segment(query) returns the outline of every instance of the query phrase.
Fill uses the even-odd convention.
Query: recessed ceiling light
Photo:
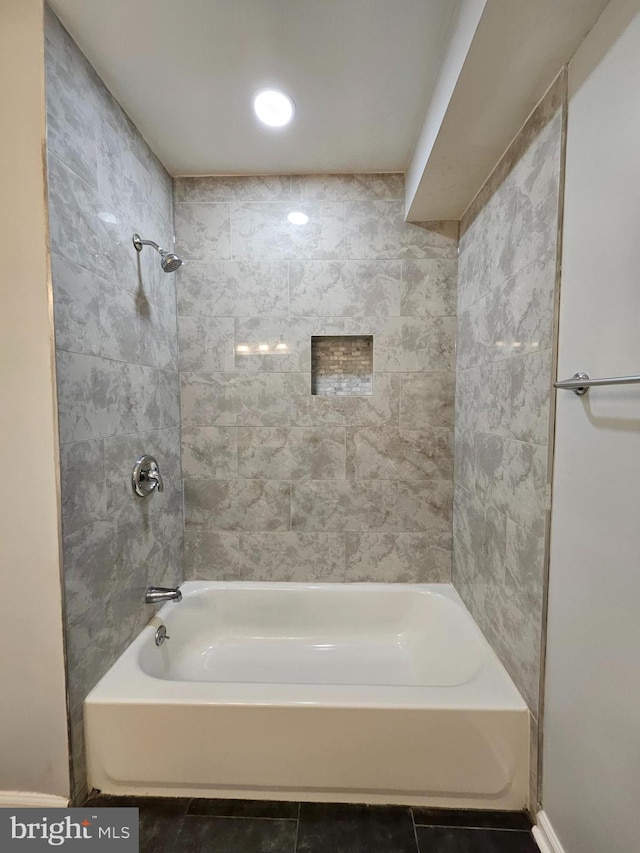
[[[269,89],[260,91],[255,94],[253,102],[254,110],[259,120],[265,124],[272,127],[282,127],[289,123],[293,117],[294,113],[294,104],[291,98],[282,91]]]
[[[300,211],[293,211],[288,214],[288,220],[291,224],[298,225],[306,225],[309,221],[309,217],[304,213]]]

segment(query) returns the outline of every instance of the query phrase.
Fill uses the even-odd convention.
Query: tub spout
[[[182,598],[182,592],[177,588],[169,588],[151,586],[147,588],[145,599],[146,604],[155,604],[167,601],[181,602]]]

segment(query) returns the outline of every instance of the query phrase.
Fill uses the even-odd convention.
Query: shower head
[[[162,253],[161,265],[163,270],[168,273],[177,270],[182,264],[182,259],[177,255],[173,253]]]
[[[176,254],[167,252],[161,248],[155,241],[141,239],[138,234],[133,234],[133,244],[137,252],[141,252],[144,245],[148,245],[154,248],[161,256],[161,264],[163,271],[168,273],[173,272],[179,268],[183,263],[181,258]]]

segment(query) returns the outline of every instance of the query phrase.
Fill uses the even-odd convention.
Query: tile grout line
[[[301,803],[302,802],[298,802],[298,807],[296,829],[295,839],[293,849],[293,853],[297,853],[298,847],[299,833],[300,825]]]
[[[417,853],[421,853],[417,833],[417,828],[413,808],[410,808],[411,818],[413,827],[414,837],[416,848]]]
[[[238,820],[281,821],[285,821],[291,823],[296,822],[297,824],[298,819],[289,817],[269,817],[261,815],[226,815],[204,814],[187,814],[184,815],[185,818],[196,818],[208,820]]]
[[[544,260],[545,256],[557,253],[557,247],[555,247],[544,251],[511,273],[505,278],[501,280],[494,285],[485,293],[480,296],[472,302],[462,308],[460,313],[464,313],[477,305],[493,293],[499,288],[504,286],[517,277],[535,263]],[[554,236],[554,245],[556,239]]]
[[[186,817],[186,811],[185,814],[181,815],[179,819],[177,828],[173,837],[173,844],[176,845],[181,834],[183,830]],[[138,840],[140,845],[140,834]],[[139,827],[140,825],[140,816],[139,818]]]
[[[550,346],[525,352],[526,351],[513,353],[513,352],[506,356],[488,361],[481,361],[464,368],[457,364],[455,373],[465,374],[474,370],[478,370],[499,365],[508,365],[513,362],[551,352],[553,347]],[[364,320],[369,318],[360,318]],[[434,319],[442,319],[438,317]]]
[[[528,834],[532,831],[529,829],[519,829],[511,827],[490,827],[444,824],[437,823],[421,824],[416,824],[414,819],[414,826],[417,828],[435,828],[455,830],[479,831],[496,832],[505,832],[525,834]]]

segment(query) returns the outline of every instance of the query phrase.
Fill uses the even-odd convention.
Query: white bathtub
[[[89,784],[106,793],[385,803],[522,810],[528,801],[528,709],[451,585],[277,584],[186,582],[181,603],[165,605],[84,701]],[[160,648],[154,644],[158,625],[165,624],[170,638]]]

